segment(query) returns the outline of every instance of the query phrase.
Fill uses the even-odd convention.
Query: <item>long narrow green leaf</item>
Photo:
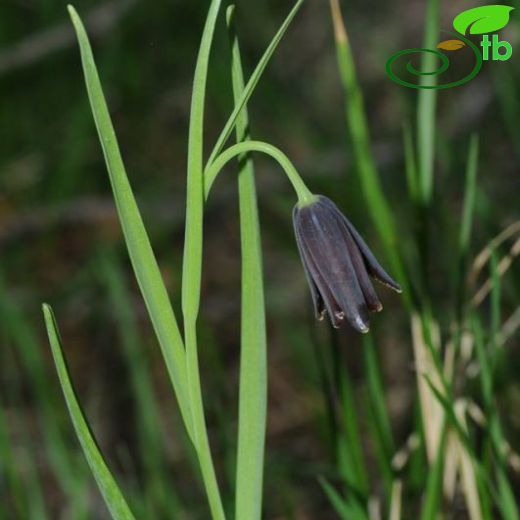
[[[212,0],[207,17],[201,41],[194,75],[190,117],[187,168],[187,197],[182,286],[182,307],[184,316],[194,321],[198,314],[200,299],[200,284],[202,268],[203,212],[204,193],[203,162],[203,138],[204,108],[208,66],[214,31],[221,0]]]
[[[114,520],[133,520],[134,516],[130,510],[100,451],[96,444],[76,397],[69,375],[63,353],[58,328],[52,310],[48,305],[44,303],[43,308],[45,322],[55,364],[72,422],[83,451],[107,506]]]
[[[91,107],[107,167],[116,205],[132,265],[158,339],[171,381],[173,385],[184,421],[190,437],[193,438],[193,430],[189,408],[184,348],[182,340],[166,289],[153,252],[127,176],[99,78],[91,48],[85,29],[75,9],[69,5],[69,12],[78,38],[87,90]]]
[[[338,442],[338,457],[339,469],[343,477],[349,486],[353,486],[363,496],[368,495],[369,490],[368,475],[364,459],[363,450],[360,433],[358,415],[355,405],[353,389],[347,369],[339,359],[336,354],[335,364],[337,389],[341,406],[341,410],[340,421],[342,426],[342,430]],[[337,349],[337,345],[333,346]]]
[[[470,141],[466,166],[465,183],[463,211],[459,237],[459,258],[458,269],[456,275],[457,304],[456,309],[460,319],[462,316],[465,298],[465,284],[469,250],[475,203],[477,184],[478,154],[479,152],[479,140],[477,134],[473,134]]]
[[[381,375],[372,337],[368,335],[363,337],[363,349],[365,364],[365,369],[368,388],[368,401],[371,419],[370,426],[373,431],[376,456],[377,461],[386,486],[387,495],[390,497],[392,489],[393,480],[392,459],[395,453],[395,445],[390,424],[383,387]]]
[[[235,491],[236,495],[235,518],[239,519],[260,520],[262,508],[263,471],[267,406],[267,350],[261,243],[254,168],[251,157],[241,155],[239,159],[240,169],[238,179],[242,262],[241,295],[241,347],[237,462]],[[235,106],[244,90],[244,83],[239,44],[233,21],[234,6],[229,6],[227,13],[227,20],[231,46],[232,60],[232,81]],[[247,109],[245,106],[236,121],[236,138],[239,143],[250,138]]]
[[[196,327],[199,308],[202,270],[204,179],[203,164],[203,141],[204,107],[208,66],[214,31],[221,0],[212,0],[208,12],[199,49],[193,82],[188,149],[187,198],[182,284],[182,310],[183,314],[186,351],[186,374],[195,446],[212,516],[216,520],[223,520],[225,516],[211,453],[204,411],[198,356],[197,333]]]
[[[416,205],[419,201],[418,175],[417,168],[417,163],[415,155],[415,150],[413,141],[412,132],[410,124],[407,121],[403,126],[403,144],[405,160],[405,166],[408,190],[410,198]]]
[[[232,132],[240,113],[246,105],[254,91],[270,59],[301,6],[304,0],[298,0],[271,41],[246,84],[238,101],[235,101],[235,106],[230,116],[217,140],[205,167],[209,167],[222,150]]]
[[[479,139],[477,134],[473,134],[471,137],[468,153],[466,173],[463,213],[459,241],[459,250],[462,255],[466,255],[468,250],[471,233],[475,203],[477,171],[478,165]]]

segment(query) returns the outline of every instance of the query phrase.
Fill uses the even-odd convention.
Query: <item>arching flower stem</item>
[[[278,162],[286,174],[298,196],[298,203],[301,207],[307,205],[315,201],[316,197],[307,187],[294,166],[287,156],[278,148],[266,142],[252,140],[248,140],[231,146],[224,151],[207,167],[204,177],[204,191],[206,200],[217,176],[222,169],[230,160],[239,155],[250,152],[260,152],[270,156]]]

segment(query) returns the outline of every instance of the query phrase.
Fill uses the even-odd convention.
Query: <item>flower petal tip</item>
[[[359,316],[357,316],[354,323],[353,324],[354,326],[359,332],[364,334],[369,332],[369,325]]]

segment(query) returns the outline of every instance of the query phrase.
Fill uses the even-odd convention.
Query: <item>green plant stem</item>
[[[196,327],[195,321],[185,321],[185,333],[186,355],[187,370],[190,375],[188,378],[188,389],[192,413],[192,418],[194,430],[194,444],[200,466],[202,476],[210,507],[213,520],[224,520],[225,516],[224,511],[214,467],[205,420],[199,369]]]
[[[238,157],[239,168],[238,185],[242,265],[241,282],[241,343],[237,459],[235,486],[235,519],[261,520],[267,404],[267,348],[261,241],[254,168],[252,158],[247,154],[243,154]],[[239,45],[234,24],[234,6],[230,6],[227,11],[227,21],[231,47],[232,78],[234,101],[237,104],[244,90],[244,82]],[[239,143],[249,138],[249,123],[247,109],[243,108],[236,122],[236,139]]]
[[[299,203],[303,205],[308,204],[314,201],[316,196],[312,194],[303,181],[301,177],[289,159],[281,150],[270,144],[260,141],[251,140],[232,145],[219,155],[215,160],[208,168],[205,173],[205,196],[208,197],[210,191],[214,181],[221,170],[231,159],[249,152],[261,152],[274,158],[280,165],[286,174],[297,194]]]

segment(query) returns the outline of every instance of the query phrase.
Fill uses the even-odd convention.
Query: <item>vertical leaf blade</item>
[[[204,174],[203,165],[203,141],[204,107],[208,66],[214,31],[220,6],[222,0],[211,0],[199,48],[193,83],[188,147],[187,184],[187,198],[182,280],[182,306],[186,351],[185,356],[186,376],[190,411],[193,428],[193,439],[212,516],[216,520],[223,520],[225,515],[212,457],[205,418],[198,357],[197,332],[197,319],[200,302],[202,267],[203,235]]]
[[[256,520],[261,519],[265,438],[267,407],[267,351],[260,229],[253,162],[250,156],[239,156],[240,169],[238,177],[242,263],[241,340],[240,381],[238,439],[236,479],[236,494],[235,517]],[[227,11],[227,18],[232,54],[232,80],[235,106],[244,92],[244,81],[238,40],[235,32],[233,20],[233,5]],[[249,125],[247,109],[243,108],[236,122],[236,140],[240,142],[249,138]]]

